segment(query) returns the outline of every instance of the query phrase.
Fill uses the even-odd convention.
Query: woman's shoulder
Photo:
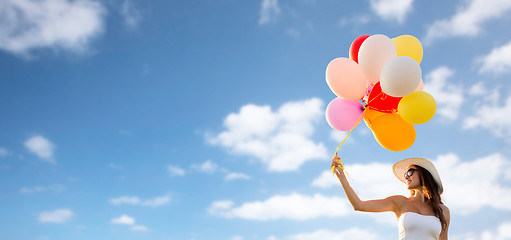
[[[403,204],[409,199],[407,197],[400,195],[394,195],[389,197],[386,199],[390,199],[393,202],[398,206],[400,207],[404,205]]]
[[[444,215],[448,216],[450,215],[450,211],[448,207],[446,205],[442,204],[440,204],[440,207],[444,213]]]
[[[390,196],[387,198],[399,201],[403,201],[408,200],[408,198],[402,195],[394,195]]]
[[[450,212],[449,208],[445,205],[444,204],[440,204],[440,209],[441,207],[442,211],[445,211],[443,212],[449,214]]]

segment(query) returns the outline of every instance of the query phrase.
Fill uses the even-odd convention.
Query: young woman
[[[339,179],[346,195],[353,207],[356,211],[373,212],[380,212],[391,211],[395,213],[398,220],[399,240],[447,240],[450,217],[449,209],[442,203],[440,195],[442,194],[443,190],[442,182],[438,173],[432,162],[423,158],[411,158],[405,159],[394,164],[393,169],[395,175],[398,179],[406,184],[411,193],[410,197],[400,196],[391,196],[384,199],[363,201],[359,198],[348,182],[343,171],[344,167],[337,155],[332,161],[331,166]]]

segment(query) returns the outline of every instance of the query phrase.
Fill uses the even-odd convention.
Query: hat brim
[[[406,183],[406,181],[404,177],[405,172],[408,171],[410,165],[415,165],[420,166],[426,169],[433,177],[436,182],[439,186],[439,193],[442,194],[443,192],[443,186],[439,175],[438,172],[432,162],[424,158],[408,158],[398,162],[393,165],[393,170],[394,174],[401,182]]]

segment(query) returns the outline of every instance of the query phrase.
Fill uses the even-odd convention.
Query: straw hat
[[[404,183],[406,183],[406,181],[404,177],[405,172],[408,170],[410,165],[415,165],[420,166],[427,170],[433,177],[436,182],[439,186],[439,193],[442,194],[443,190],[443,186],[439,175],[435,167],[432,162],[426,159],[422,158],[408,158],[398,162],[393,165],[393,171],[395,175],[398,179]]]

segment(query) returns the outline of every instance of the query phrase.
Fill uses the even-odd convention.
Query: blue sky
[[[511,34],[509,30],[511,3],[506,0],[429,1],[395,0],[345,1],[323,0],[186,1],[90,0],[7,0],[0,3],[0,211],[1,239],[37,240],[80,239],[219,239],[240,240],[397,239],[397,224],[392,213],[358,213],[351,209],[336,179],[329,171],[330,158],[346,134],[329,128],[324,116],[325,107],[335,96],[325,83],[325,67],[334,58],[347,57],[351,42],[362,34],[383,34],[392,38],[405,34],[416,36],[423,43],[424,55],[421,65],[424,89],[436,99],[438,107],[435,117],[428,123],[416,126],[417,138],[411,149],[393,153],[379,146],[364,123],[356,127],[340,151],[355,190],[364,199],[382,198],[390,195],[407,194],[405,187],[392,175],[391,164],[403,158],[416,156],[428,158],[435,162],[444,183],[444,202],[451,210],[450,239],[511,239],[511,96]]]

